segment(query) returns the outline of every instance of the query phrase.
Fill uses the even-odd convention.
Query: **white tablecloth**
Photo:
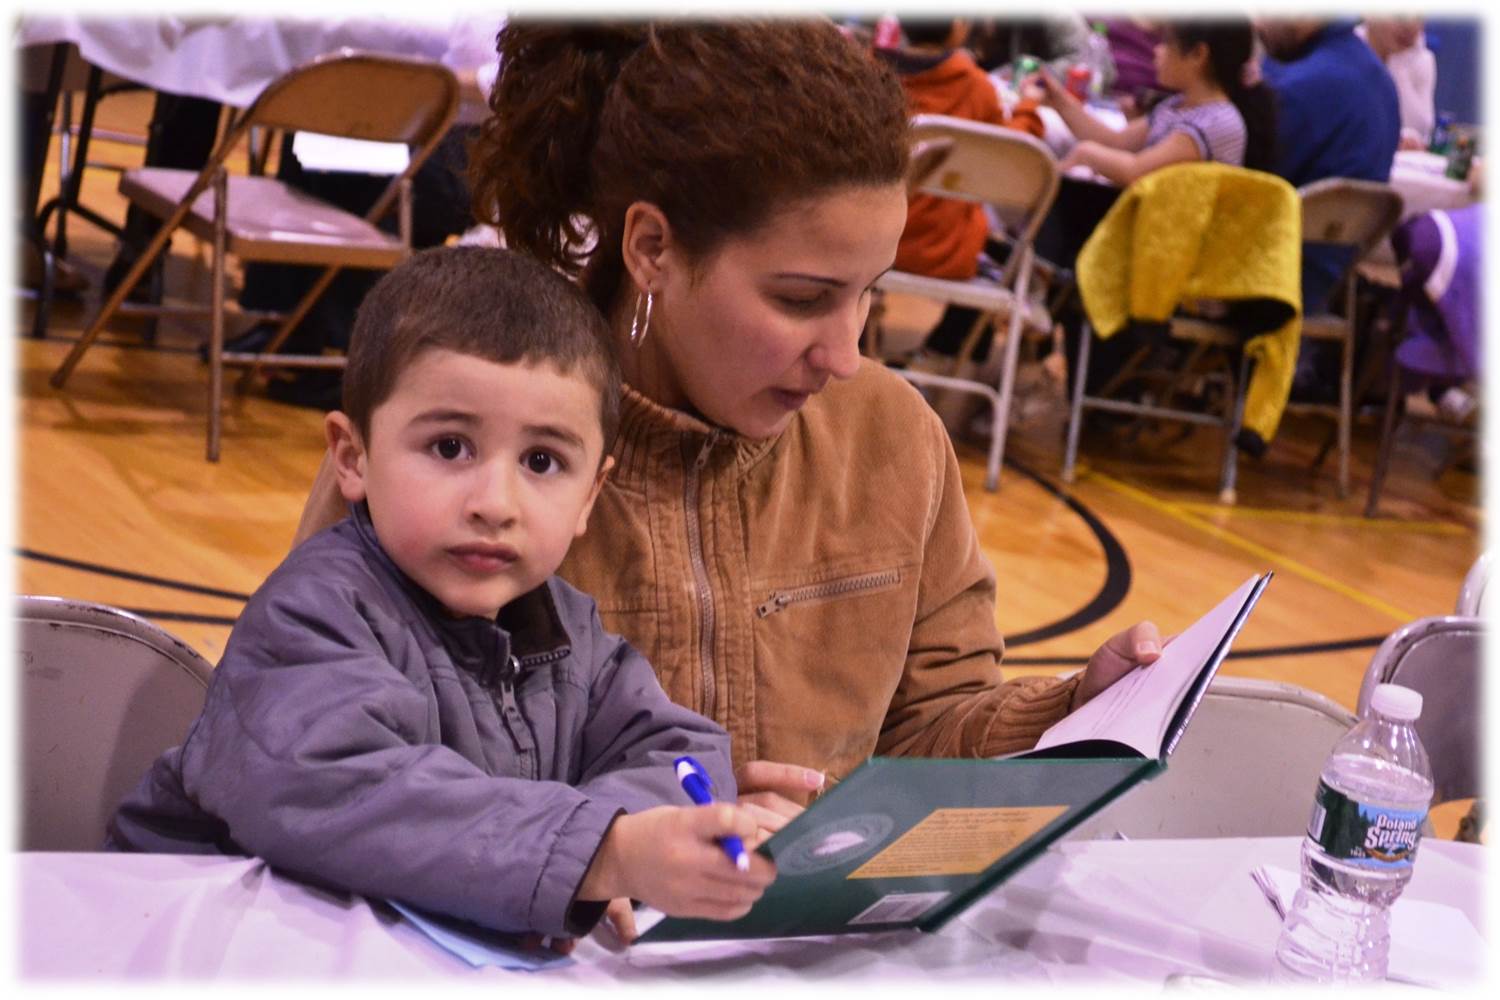
[[[585,939],[567,966],[531,974],[471,968],[382,907],[278,876],[257,860],[173,856],[33,853],[13,856],[19,891],[20,974],[27,979],[219,977],[232,979],[426,977],[468,980],[531,976],[530,985],[758,978],[792,983],[835,977],[842,983],[1022,981],[1167,983],[1184,976],[1256,982],[1268,976],[1280,922],[1247,873],[1260,863],[1296,868],[1300,841],[1294,838],[1067,842],[1045,855],[934,935],[911,932],[815,939],[640,946],[618,956]],[[1406,897],[1457,906],[1482,933],[1483,849],[1473,845],[1424,841]],[[1455,969],[1453,983],[1470,981]]]
[[[67,41],[74,43],[87,61],[117,75],[167,92],[210,99],[238,107],[247,107],[269,82],[298,65],[343,47],[437,60],[459,74],[478,74],[477,89],[487,94],[498,64],[494,41],[502,19],[472,11],[450,20],[410,14],[407,19],[321,20],[245,18],[110,18],[67,16],[33,16],[22,18],[15,36],[16,48]]]
[[[1389,182],[1403,197],[1403,220],[1435,209],[1454,209],[1463,207],[1475,201],[1468,181],[1445,177],[1446,159],[1440,155],[1421,151],[1401,151],[1396,154]]]

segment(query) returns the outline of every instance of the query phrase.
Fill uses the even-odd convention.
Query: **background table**
[[[15,36],[16,49],[71,41],[85,60],[115,75],[162,91],[207,99],[246,108],[268,83],[296,66],[343,47],[429,59],[447,65],[466,83],[466,103],[489,91],[499,64],[494,41],[503,18],[472,12],[449,20],[376,18],[319,20],[280,18],[115,18],[64,16],[22,17]]]
[[[1296,838],[1066,842],[936,933],[903,932],[830,938],[637,947],[617,956],[591,940],[581,942],[569,966],[531,974],[472,968],[438,947],[384,905],[313,888],[272,872],[258,859],[94,854],[15,854],[19,890],[20,974],[26,978],[303,977],[364,978],[381,976],[483,978],[534,975],[535,984],[637,982],[713,979],[862,982],[1016,980],[1072,982],[1115,981],[1162,984],[1182,975],[1255,982],[1268,976],[1280,922],[1247,873],[1259,863],[1295,869],[1300,841]],[[1407,896],[1460,907],[1481,932],[1482,848],[1432,839],[1424,843]],[[1465,970],[1453,970],[1454,983],[1465,982]]]

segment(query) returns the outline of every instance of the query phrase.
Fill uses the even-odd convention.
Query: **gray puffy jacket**
[[[450,618],[388,559],[362,510],[299,546],[253,595],[234,628],[200,714],[183,745],[161,756],[109,825],[107,847],[131,851],[250,854],[318,883],[462,917],[496,929],[559,935],[585,933],[602,914],[602,904],[574,903],[574,894],[615,815],[665,804],[689,804],[674,776],[673,757],[691,752],[706,766],[725,799],[735,794],[726,733],[716,724],[667,700],[648,662],[620,637],[604,632],[592,600],[556,578],[505,606],[496,620]]]

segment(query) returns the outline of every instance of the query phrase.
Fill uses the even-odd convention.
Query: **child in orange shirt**
[[[877,50],[893,66],[906,93],[911,114],[941,114],[1014,128],[1040,138],[1044,133],[1035,100],[1022,100],[1008,115],[1001,103],[993,82],[962,46],[968,37],[968,24],[961,19],[903,21],[908,46],[898,50]],[[907,224],[899,242],[894,268],[939,279],[968,280],[976,275],[979,255],[984,249],[989,227],[982,207],[978,204],[914,193],[910,198]]]

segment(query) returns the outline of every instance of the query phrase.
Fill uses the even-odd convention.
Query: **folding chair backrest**
[[[1355,247],[1357,258],[1361,258],[1386,238],[1399,221],[1403,205],[1402,197],[1389,184],[1345,178],[1327,178],[1298,189],[1302,204],[1304,242]]]
[[[1322,765],[1330,749],[1357,721],[1351,713],[1323,696],[1293,685],[1260,680],[1218,677],[1211,684],[1162,775],[1140,785],[1084,823],[1071,836],[1092,840],[1121,835],[1131,839],[1301,835],[1305,831]]]
[[[211,667],[200,655],[166,632],[137,617],[105,606],[56,598],[23,596],[18,599],[18,665],[21,673],[22,819],[19,847],[23,850],[92,851],[101,849],[109,817],[164,750],[181,743],[203,704]]]
[[[1443,616],[1420,619],[1390,634],[1377,651],[1365,673],[1358,700],[1359,716],[1366,717],[1376,685],[1383,683],[1401,684],[1423,695],[1423,709],[1415,727],[1432,762],[1436,803],[1479,796],[1481,791],[1480,758],[1482,752],[1480,671],[1484,631],[1482,621],[1473,617]]]
[[[439,63],[406,57],[344,50],[318,58],[279,77],[267,87],[248,110],[241,124],[319,133],[357,139],[422,146],[439,138],[456,116],[460,93],[455,74]]]
[[[992,124],[939,115],[916,115],[912,120],[913,144],[946,140],[953,144],[946,157],[917,188],[920,193],[990,204],[1013,234],[1029,242],[1055,198],[1059,183],[1056,161],[1046,144],[1025,133]]]

